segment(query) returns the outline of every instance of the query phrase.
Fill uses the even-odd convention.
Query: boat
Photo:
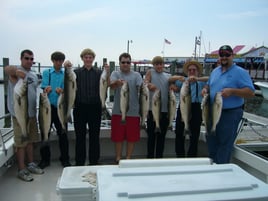
[[[260,88],[262,95],[264,99],[268,100],[268,82],[254,82],[254,84],[258,86]]]
[[[102,120],[101,129],[101,154],[100,165],[92,167],[86,166],[62,168],[58,159],[59,152],[56,132],[53,131],[50,138],[52,153],[52,158],[51,165],[45,169],[45,175],[34,175],[34,181],[27,183],[19,180],[16,176],[17,167],[14,155],[15,151],[13,145],[12,128],[1,128],[0,155],[1,164],[0,173],[0,189],[1,199],[6,201],[21,200],[36,200],[40,201],[47,200],[59,201],[76,200],[83,200],[82,196],[86,194],[80,194],[80,199],[77,198],[78,186],[74,187],[73,185],[78,185],[77,181],[77,175],[80,177],[82,173],[88,172],[89,170],[96,171],[100,169],[113,168],[113,171],[117,171],[118,167],[124,165],[130,166],[143,167],[157,163],[157,167],[163,166],[163,164],[179,164],[188,170],[194,168],[193,166],[204,168],[212,168],[214,172],[215,165],[209,163],[206,144],[205,131],[202,126],[200,138],[198,157],[195,159],[176,159],[174,148],[174,140],[175,138],[174,131],[168,131],[166,138],[166,143],[164,157],[165,162],[152,159],[148,162],[146,159],[146,144],[147,136],[144,130],[141,131],[141,140],[136,145],[133,155],[133,160],[121,160],[119,166],[114,163],[114,146],[110,139],[110,120]],[[237,141],[234,147],[234,152],[231,165],[224,168],[224,175],[226,169],[232,169],[238,173],[246,176],[253,175],[250,178],[254,180],[258,187],[265,186],[265,191],[268,196],[268,156],[261,156],[258,152],[262,149],[268,151],[267,144],[265,140],[268,136],[268,127],[266,118],[261,118],[248,113],[244,113],[243,122],[242,120]],[[69,131],[71,163],[74,164],[74,153],[75,137],[73,125],[69,124]],[[39,160],[39,148],[41,144],[39,143],[34,147],[35,151],[34,159]],[[66,174],[70,176],[70,172],[76,174],[71,176],[72,181],[63,183],[63,178],[69,180]],[[89,186],[80,181],[79,185]],[[74,191],[68,192],[67,190],[72,187]],[[188,139],[185,144],[188,146]],[[111,103],[106,106],[111,107]],[[13,192],[16,188],[16,193]]]

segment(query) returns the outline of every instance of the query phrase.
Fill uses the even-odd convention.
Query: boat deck
[[[20,180],[16,177],[17,171],[17,166],[14,157],[13,139],[7,134],[4,140],[7,141],[0,146],[0,150],[1,160],[6,162],[1,164],[0,175],[0,187],[1,200],[5,201],[24,200],[47,201],[47,200],[60,201],[61,197],[57,193],[56,188],[58,180],[62,173],[63,169],[58,159],[57,136],[54,134],[51,135],[51,144],[53,151],[51,165],[45,169],[44,175],[34,175],[34,181],[28,183]],[[244,121],[237,139],[237,146],[239,149],[245,145],[254,144],[259,143],[268,147],[268,119],[260,117],[245,112],[244,117]],[[107,120],[102,123],[107,126],[102,128],[101,137],[101,154],[100,165],[107,165],[114,164],[114,146],[110,139],[110,129],[106,127],[110,124]],[[175,158],[174,145],[174,140],[175,136],[173,131],[168,131],[164,156],[166,158]],[[142,138],[135,148],[133,158],[145,158],[146,150],[146,135],[145,131],[142,131]],[[199,146],[199,157],[207,157],[207,150],[205,140],[205,134],[202,127],[202,129]],[[70,126],[70,143],[71,163],[74,164],[74,144],[75,138],[72,126]],[[35,147],[35,159],[39,161],[39,143]],[[262,174],[258,176],[264,178],[261,180],[268,182],[268,177]],[[265,170],[268,167],[267,163],[259,165]],[[9,133],[9,129],[4,129],[0,133]],[[258,165],[256,161],[254,161],[254,165]],[[236,163],[240,165],[242,163]]]

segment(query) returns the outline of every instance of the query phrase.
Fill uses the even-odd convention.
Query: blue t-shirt
[[[206,84],[206,82],[198,81],[196,82],[191,82],[190,84],[191,98],[191,102],[194,103],[201,103],[202,101],[202,97],[201,92],[203,88]],[[180,88],[182,87],[183,82],[182,82],[178,80],[176,80],[175,85]],[[186,79],[188,79],[187,77]]]
[[[64,70],[62,69],[59,70],[61,71],[55,71],[54,67],[53,67],[49,69],[48,69],[43,72],[41,88],[43,89],[47,87],[47,86],[51,86],[52,90],[48,95],[49,100],[52,105],[56,107],[57,107],[57,103],[59,95],[56,91],[56,88],[64,88]]]
[[[222,73],[222,68],[223,67],[219,66],[213,70],[211,74],[207,83],[208,83],[210,92],[210,100],[212,104],[214,100],[214,98],[217,92],[221,92],[224,88],[235,88],[239,89],[247,87],[253,91],[255,90],[251,79],[248,72],[235,64],[233,64],[227,71],[223,72]],[[244,98],[237,96],[229,96],[231,97],[223,98],[223,109],[234,108],[241,106],[244,104]]]

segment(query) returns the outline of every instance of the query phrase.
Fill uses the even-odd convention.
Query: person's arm
[[[200,77],[197,77],[197,81],[201,81],[204,82],[208,81],[209,77],[210,76],[204,76]]]
[[[9,78],[12,83],[16,83],[17,82],[19,78],[24,79],[26,75],[25,72],[24,72],[20,70],[15,66],[6,66],[4,70],[5,70],[5,72],[9,77]]]
[[[224,88],[222,91],[222,96],[224,97],[228,97],[232,95],[234,96],[238,96],[244,98],[250,98],[254,96],[255,95],[254,91],[249,88],[245,87],[246,88],[237,89],[239,88]]]
[[[151,70],[148,70],[146,73],[144,82],[147,84],[149,90],[152,91],[154,91],[158,88],[153,84],[151,82]]]
[[[168,83],[173,83],[178,80],[181,82],[184,82],[185,81],[185,77],[183,76],[177,75],[173,75],[175,76],[171,76],[168,81],[170,82]]]

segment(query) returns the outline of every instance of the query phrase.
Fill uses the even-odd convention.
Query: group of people
[[[223,102],[221,116],[216,128],[215,135],[207,135],[208,155],[215,163],[229,163],[233,146],[237,133],[237,128],[243,113],[244,98],[254,97],[254,87],[249,75],[245,70],[233,63],[233,49],[226,44],[219,49],[219,65],[211,72],[210,77],[202,76],[202,65],[196,61],[189,61],[184,64],[183,71],[186,76],[170,75],[164,71],[165,64],[162,56],[157,56],[152,59],[153,68],[147,71],[144,80],[139,73],[131,70],[131,55],[123,52],[119,57],[120,70],[112,72],[109,78],[110,89],[114,90],[114,101],[111,120],[111,139],[115,145],[115,160],[117,164],[122,157],[123,143],[127,142],[125,159],[131,159],[135,145],[140,139],[139,87],[144,83],[149,88],[149,100],[151,100],[156,90],[160,90],[161,95],[159,121],[160,132],[155,130],[156,124],[152,110],[152,101],[149,102],[149,109],[147,117],[147,158],[163,158],[166,134],[169,125],[168,102],[169,89],[179,93],[184,81],[189,82],[191,101],[191,117],[189,122],[190,138],[190,146],[186,152],[184,144],[185,142],[184,125],[179,103],[177,110],[175,133],[175,151],[177,157],[198,157],[198,143],[202,118],[201,102],[204,95],[208,93],[212,103],[216,93],[221,92]],[[92,49],[84,49],[80,55],[83,62],[83,66],[74,70],[76,77],[77,88],[73,112],[76,139],[75,150],[75,165],[82,166],[86,164],[86,157],[88,154],[89,165],[97,165],[100,157],[100,129],[102,108],[99,91],[102,70],[92,67],[96,55]],[[30,70],[34,60],[33,52],[25,49],[21,54],[21,67],[7,66],[4,71],[9,75],[8,107],[12,116],[18,165],[18,177],[25,181],[33,181],[31,173],[38,174],[44,174],[43,169],[50,165],[50,152],[49,143],[43,144],[40,149],[41,160],[39,165],[33,162],[33,143],[38,141],[36,113],[36,104],[31,105],[28,109],[29,117],[28,126],[29,130],[27,140],[22,141],[21,129],[16,119],[13,104],[13,89],[19,78],[28,81],[28,100],[36,103],[36,90],[38,86],[38,80],[36,75]],[[51,56],[52,68],[44,71],[41,87],[48,95],[51,106],[51,122],[56,128],[59,140],[60,160],[63,167],[70,166],[68,134],[62,128],[57,112],[57,101],[64,88],[64,72],[63,67],[71,67],[70,61],[64,62],[66,56],[61,52],[54,52]],[[126,82],[128,86],[128,95],[131,102],[128,106],[125,122],[122,124],[121,101],[121,88]],[[86,140],[87,131],[89,131],[89,146],[87,155]],[[103,69],[110,73],[110,67],[106,64]]]

